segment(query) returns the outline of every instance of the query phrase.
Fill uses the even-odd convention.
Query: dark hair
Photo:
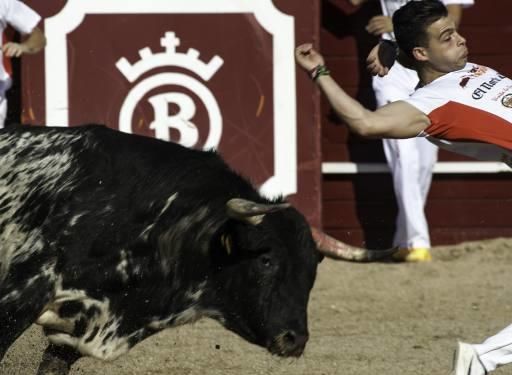
[[[443,3],[437,0],[412,0],[396,11],[393,15],[393,25],[395,37],[399,48],[408,56],[412,58],[412,50],[417,46],[426,47],[428,42],[427,28],[433,23],[442,18],[448,15],[447,10]]]

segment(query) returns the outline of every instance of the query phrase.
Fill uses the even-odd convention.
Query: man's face
[[[468,48],[467,50],[466,41],[457,31],[454,23],[449,17],[443,17],[430,25],[427,29],[428,39],[428,43],[425,49],[429,62],[435,70],[446,73],[462,69],[467,62]]]

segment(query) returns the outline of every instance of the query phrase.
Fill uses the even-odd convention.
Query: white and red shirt
[[[490,68],[468,62],[463,69],[443,75],[427,85],[415,91],[406,101],[424,113],[429,117],[431,124],[417,136],[424,136],[439,146],[483,160],[500,160],[511,164],[512,158],[512,80]]]

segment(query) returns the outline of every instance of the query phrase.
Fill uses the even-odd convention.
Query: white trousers
[[[396,221],[396,230],[393,242],[393,246],[409,248],[431,248],[428,225],[424,211],[425,204],[432,178],[432,170],[437,160],[437,147],[432,144],[424,138],[418,137],[407,139],[383,139],[383,146],[387,161],[392,174],[394,188],[398,209],[398,215]],[[396,61],[386,77],[374,77],[373,85],[378,107],[392,102],[408,98],[414,91],[419,81],[416,71],[405,68]]]
[[[8,89],[12,86],[12,81],[10,77],[7,77],[7,78],[0,80],[0,128],[4,128],[5,122],[7,115],[7,100],[6,93]]]
[[[0,97],[0,129],[4,127],[7,114],[7,99],[4,97]]]
[[[482,344],[472,345],[478,355],[481,362],[488,372],[496,369],[496,368],[506,364],[512,363],[512,325],[510,325],[501,331],[485,340]]]

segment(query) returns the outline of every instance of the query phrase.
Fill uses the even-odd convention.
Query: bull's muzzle
[[[310,337],[306,334],[299,334],[292,330],[288,330],[274,337],[268,345],[268,350],[273,354],[285,357],[300,357],[303,353],[307,342]]]

